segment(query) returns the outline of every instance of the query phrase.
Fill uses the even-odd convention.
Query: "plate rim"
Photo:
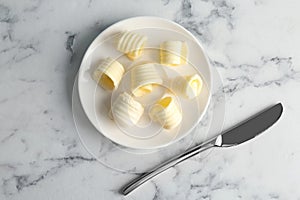
[[[209,105],[211,101],[211,89],[213,85],[211,66],[207,54],[202,45],[196,37],[189,31],[181,25],[171,20],[165,18],[154,16],[139,16],[135,17],[132,17],[120,20],[112,24],[99,33],[93,40],[85,51],[82,59],[80,65],[78,72],[78,93],[80,103],[86,116],[90,122],[100,135],[101,134],[107,138],[114,143],[115,143],[124,147],[136,149],[157,149],[165,147],[171,145],[190,134],[200,122],[203,118],[204,115],[207,111]],[[201,49],[205,60],[207,64],[210,78],[209,82],[207,82],[209,86],[207,103],[206,104],[201,115],[195,124],[189,128],[190,129],[181,136],[166,143],[161,145],[157,145],[149,147],[134,147],[118,141],[112,140],[109,136],[98,129],[92,121],[87,113],[83,103],[82,96],[80,89],[80,78],[83,71],[82,65],[87,58],[88,52],[100,36],[104,34],[114,27],[118,25],[131,20],[157,20],[166,22],[178,27],[194,41]]]

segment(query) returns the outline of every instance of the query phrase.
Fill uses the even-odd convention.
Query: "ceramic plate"
[[[171,21],[165,19],[154,17],[136,17],[121,21],[111,26],[98,35],[86,52],[81,64],[78,76],[78,89],[80,101],[84,111],[90,121],[99,132],[112,141],[123,146],[138,149],[153,149],[163,147],[172,144],[190,133],[200,121],[205,113],[209,104],[211,95],[210,91],[212,80],[211,70],[206,56],[201,45],[193,35],[181,26]],[[141,63],[150,61],[159,63],[159,44],[167,40],[181,40],[187,43],[189,51],[188,59],[189,61],[187,65],[178,67],[169,67],[159,66],[161,76],[170,78],[198,73],[202,78],[204,83],[200,96],[192,100],[187,100],[183,98],[178,98],[178,102],[183,114],[183,119],[181,125],[174,129],[168,131],[159,127],[155,123],[146,120],[135,127],[121,127],[109,118],[108,114],[112,103],[117,95],[121,92],[129,90],[125,86],[129,84],[126,78],[130,71],[131,67]],[[102,59],[107,57],[111,57],[122,63],[126,70],[125,75],[118,89],[112,92],[106,91],[99,87],[92,78],[92,73]],[[116,43],[119,33],[126,30],[145,35],[149,38],[144,53],[139,59],[132,61],[116,50]],[[154,103],[154,99],[150,100],[141,100],[145,106],[150,106]],[[161,87],[169,88],[167,84]],[[163,94],[158,92],[157,95]]]

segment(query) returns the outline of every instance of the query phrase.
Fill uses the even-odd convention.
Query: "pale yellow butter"
[[[142,55],[143,50],[145,45],[147,41],[147,37],[133,32],[125,31],[127,32],[122,33],[118,41],[117,48],[119,51],[126,54],[126,56],[132,60],[134,60]]]
[[[103,88],[107,90],[112,90],[117,88],[121,80],[125,70],[124,71],[124,67],[118,61],[114,60],[111,58],[106,58],[105,61],[104,59],[96,69],[93,74],[93,79]]]
[[[171,66],[178,66],[183,65],[187,63],[187,55],[188,51],[186,43],[181,41],[164,41],[160,46],[160,63],[164,65]]]
[[[181,123],[182,119],[182,114],[178,106],[174,97],[170,96],[166,96],[159,100],[150,110],[150,118],[154,121],[156,121],[160,123],[163,128],[168,129],[172,129],[176,127]]]

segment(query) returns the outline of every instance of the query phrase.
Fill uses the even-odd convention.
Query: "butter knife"
[[[281,103],[279,103],[253,116],[229,130],[222,133],[216,137],[205,143],[196,146],[191,148],[180,154],[161,164],[150,171],[145,173],[133,180],[123,187],[120,191],[121,194],[126,195],[133,191],[141,185],[154,177],[159,174],[185,160],[213,147],[229,147],[237,145],[245,142],[257,136],[264,131],[273,125],[280,117],[283,111],[283,107]]]

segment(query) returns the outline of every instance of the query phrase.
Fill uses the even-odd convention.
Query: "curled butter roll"
[[[93,79],[103,88],[107,90],[112,90],[118,87],[119,84],[125,71],[123,66],[119,62],[114,60],[111,58],[107,58],[100,63],[100,64],[96,69],[93,74]]]
[[[141,56],[143,49],[147,40],[147,37],[142,35],[137,34],[132,32],[126,31],[128,32],[124,32],[120,37],[118,41],[117,48],[117,50],[126,54],[129,59],[133,60]]]
[[[150,113],[149,114],[151,119],[158,122],[166,129],[172,129],[176,127],[181,123],[182,119],[182,114],[178,107],[178,106],[174,97],[170,96],[166,96],[161,99],[150,109]]]
[[[138,65],[131,70],[131,90],[134,95],[134,96],[138,97],[142,96],[151,92],[153,87],[153,84],[162,84],[162,80],[157,71],[154,63],[148,63],[146,64]]]
[[[187,58],[187,46],[185,42],[179,41],[164,41],[160,46],[160,63],[164,65],[173,66],[178,66],[186,64]]]
[[[144,110],[144,107],[137,101],[133,99],[134,98],[127,93],[125,92],[121,94],[120,94],[115,101],[112,106],[111,111],[112,115],[111,117],[121,125],[125,125],[130,126],[137,124],[139,120],[143,114]]]
[[[176,94],[184,97],[188,99],[192,99],[196,97],[200,94],[202,87],[203,83],[201,77],[197,74],[193,75],[187,76],[179,76],[173,79],[172,82],[172,89]]]

